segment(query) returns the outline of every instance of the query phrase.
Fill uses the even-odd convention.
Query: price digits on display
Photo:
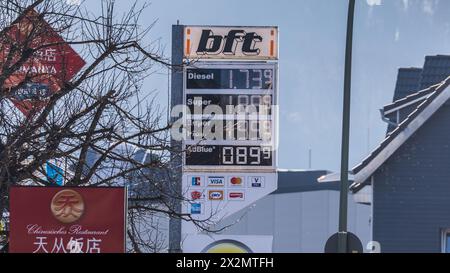
[[[187,89],[250,89],[271,90],[273,89],[274,73],[274,69],[205,69],[187,69],[186,74],[186,79]]]
[[[202,146],[199,145],[195,146],[187,146],[186,165],[209,166],[272,166],[272,151],[271,147],[259,146],[249,146],[227,145],[208,145]]]

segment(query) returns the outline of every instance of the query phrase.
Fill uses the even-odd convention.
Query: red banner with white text
[[[9,252],[14,253],[125,253],[126,193],[126,188],[99,187],[12,187],[10,191],[10,235]]]

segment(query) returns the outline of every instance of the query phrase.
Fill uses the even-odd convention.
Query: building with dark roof
[[[372,240],[381,243],[381,252],[450,252],[450,125],[450,76],[445,81],[413,94],[386,106],[383,110],[386,115],[390,115],[395,112],[400,117],[396,126],[373,152],[352,170],[354,182],[350,187],[357,201],[360,194],[370,194],[370,201],[372,212]]]
[[[418,90],[422,90],[445,80],[450,74],[450,55],[437,55],[435,56],[426,56],[425,62],[421,76],[420,82],[420,86]]]
[[[435,56],[426,56],[423,68],[400,68],[398,72],[397,80],[393,99],[393,103],[386,106],[382,109],[382,119],[388,123],[387,135],[394,130],[407,116],[411,111],[417,107],[423,97],[424,93],[417,91],[421,90],[425,90],[431,86],[438,84],[450,76],[450,56],[446,55],[437,55]],[[403,105],[403,108],[397,109],[398,105]],[[405,104],[405,100],[409,101]]]
[[[423,69],[421,68],[400,68],[398,72],[397,80],[394,95],[393,101],[396,101],[407,96],[416,91],[419,90],[420,82]]]

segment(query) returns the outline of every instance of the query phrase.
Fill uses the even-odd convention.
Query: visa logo
[[[225,184],[225,178],[223,177],[208,177],[208,186],[224,186]]]

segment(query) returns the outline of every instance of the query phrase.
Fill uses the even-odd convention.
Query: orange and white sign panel
[[[278,60],[278,27],[230,27],[186,26],[184,36],[184,54],[186,59],[245,59]]]

